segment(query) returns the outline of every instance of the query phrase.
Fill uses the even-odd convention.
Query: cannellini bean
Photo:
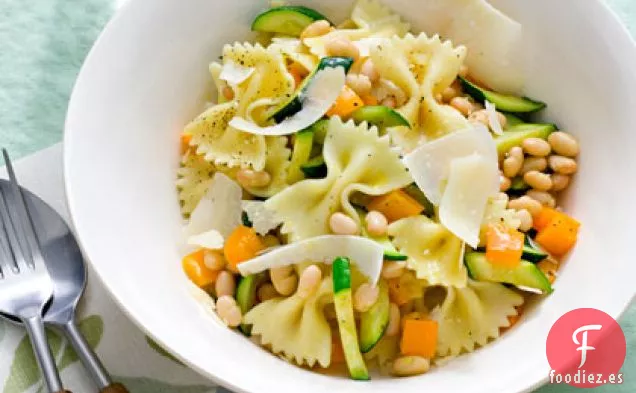
[[[525,194],[529,197],[539,202],[543,205],[552,208],[556,207],[556,201],[554,197],[550,194],[548,192],[535,190],[530,190]]]
[[[225,295],[218,298],[216,302],[216,312],[219,317],[227,326],[232,327],[237,327],[242,321],[242,316],[241,311],[233,297]]]
[[[481,124],[487,127],[490,127],[489,117],[487,112],[485,111],[487,110],[480,110],[472,112],[468,117],[468,119],[471,123],[480,124]]]
[[[243,187],[248,188],[254,188],[265,187],[271,182],[271,178],[270,174],[264,171],[255,171],[251,169],[242,169],[237,172],[237,180]]]
[[[548,141],[556,154],[567,157],[576,157],[579,152],[579,144],[577,140],[571,135],[565,132],[557,131],[559,132],[554,132],[548,137]]]
[[[206,267],[212,270],[221,270],[226,266],[226,261],[222,253],[216,250],[204,250],[204,263]]]
[[[567,175],[571,175],[577,172],[577,163],[574,159],[567,157],[554,155],[549,157],[548,161],[551,168],[556,172],[560,174]]]
[[[366,75],[360,74],[353,74],[351,73],[346,76],[346,84],[360,96],[366,96],[370,94],[372,88],[372,84],[370,80]]]
[[[329,223],[331,229],[334,234],[343,235],[354,235],[358,234],[359,229],[357,224],[352,218],[345,214],[340,212],[333,213],[330,218]]]
[[[377,211],[370,211],[365,218],[367,229],[370,235],[375,236],[380,236],[385,235],[388,229],[388,221],[386,217],[381,213]]]
[[[296,290],[298,282],[298,278],[294,271],[294,268],[291,266],[283,266],[285,267],[274,268],[270,269],[270,277],[273,285],[278,293],[284,296],[288,296],[292,294]]]
[[[524,161],[523,165],[520,171],[521,174],[524,174],[530,171],[537,171],[542,172],[546,170],[548,165],[547,159],[543,157],[526,157]]]
[[[221,271],[218,276],[215,285],[215,291],[217,297],[228,296],[233,296],[235,292],[236,287],[236,283],[233,274],[227,271]]]
[[[363,64],[360,70],[360,73],[364,75],[373,83],[377,82],[379,80],[380,76],[380,75],[371,59],[367,59]]]
[[[400,310],[398,306],[394,303],[390,303],[390,314],[389,323],[387,326],[385,334],[388,336],[393,336],[398,335],[400,331],[401,322],[400,315]]]
[[[533,227],[533,218],[529,211],[525,209],[521,209],[516,212],[517,218],[520,218],[519,219],[521,223],[519,229],[524,232],[528,231],[529,230]]]
[[[448,103],[453,99],[460,96],[462,92],[460,86],[459,89],[457,84],[453,83],[454,84],[444,89],[441,94],[442,94],[442,101],[446,103]]]
[[[322,278],[322,272],[317,265],[311,265],[306,268],[302,272],[299,279],[297,293],[301,298],[305,299],[311,296],[318,288],[321,282]]]
[[[549,155],[551,151],[550,144],[546,141],[540,138],[526,138],[522,143],[523,150],[528,154],[537,157],[545,157]]]
[[[462,115],[467,116],[473,111],[473,104],[467,98],[463,97],[456,97],[450,100],[450,106],[458,110]]]
[[[312,23],[308,26],[305,29],[301,34],[300,37],[303,40],[307,38],[316,37],[324,35],[330,32],[332,28],[329,22],[325,20],[319,20]]]
[[[258,288],[257,293],[258,299],[262,302],[266,302],[264,301],[270,300],[279,296],[273,284],[269,283],[265,283]]]
[[[551,191],[558,192],[563,190],[567,188],[570,182],[570,177],[566,175],[563,175],[558,173],[554,173],[551,177],[553,185]]]
[[[505,176],[509,178],[515,177],[519,172],[523,165],[524,159],[523,150],[519,147],[513,147],[508,153],[507,157],[503,160],[503,171]]]
[[[329,56],[335,56],[350,57],[354,59],[354,61],[358,59],[360,55],[357,47],[348,39],[344,37],[335,37],[330,39],[325,42],[325,50]]]
[[[423,357],[417,356],[401,356],[394,361],[392,369],[394,375],[399,376],[411,376],[423,374],[427,372],[430,368],[430,363],[429,359]]]
[[[381,87],[382,87],[387,91],[389,96],[395,97],[396,105],[399,107],[405,104],[407,100],[406,93],[397,85],[394,82],[387,79],[381,78],[379,81]]]
[[[382,269],[381,276],[386,279],[392,279],[401,277],[405,270],[406,265],[406,261],[385,261]]]
[[[358,287],[354,295],[353,303],[355,310],[359,312],[363,312],[367,311],[374,305],[378,298],[379,294],[379,287],[364,283]]]
[[[542,209],[542,206],[540,202],[528,196],[522,196],[522,197],[515,199],[509,201],[508,206],[509,209],[518,210],[527,210],[533,216],[539,214]]]
[[[511,185],[511,180],[507,177],[502,174],[500,174],[500,191],[503,192],[504,192],[510,189]]]
[[[550,175],[536,171],[530,171],[525,173],[523,177],[524,181],[531,187],[537,190],[542,191],[547,191],[551,189],[553,184]]]

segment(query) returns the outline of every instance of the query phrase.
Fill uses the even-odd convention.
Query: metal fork
[[[32,344],[36,358],[49,392],[53,393],[64,392],[54,359],[48,345],[42,317],[46,305],[53,295],[53,284],[44,262],[28,209],[17,181],[7,151],[2,149],[4,159],[11,183],[11,192],[4,193],[0,188],[0,312],[20,319],[26,328]]]

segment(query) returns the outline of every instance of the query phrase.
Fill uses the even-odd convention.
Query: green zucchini
[[[494,137],[498,152],[501,157],[514,147],[520,146],[525,139],[532,138],[536,138],[547,139],[551,133],[557,130],[557,127],[553,124],[523,124],[514,126],[507,130],[503,134]]]
[[[311,130],[313,131],[314,135],[314,143],[316,144],[323,145],[325,140],[329,124],[329,119],[322,119],[319,120],[311,126]]]
[[[348,57],[323,57],[320,61],[315,70],[311,74],[307,76],[297,90],[295,94],[291,97],[278,108],[271,117],[273,119],[278,123],[282,122],[286,118],[302,110],[302,102],[304,98],[304,94],[309,84],[318,71],[328,68],[332,68],[343,67],[346,73],[349,71],[355,59]]]
[[[320,155],[311,159],[305,163],[301,165],[301,169],[307,178],[322,178],[326,177],[327,173],[327,167],[325,163],[322,155]]]
[[[251,29],[255,31],[270,33],[277,33],[292,36],[299,37],[306,27],[312,23],[319,20],[328,20],[325,16],[314,10],[303,6],[279,6],[267,10],[258,15],[254,20],[252,24]]]
[[[519,117],[509,113],[505,113],[504,115],[506,119],[507,127],[508,128],[516,126],[525,123],[525,121],[520,118]]]
[[[529,113],[536,112],[546,107],[545,103],[525,97],[520,97],[493,92],[479,86],[465,79],[460,77],[460,79],[465,90],[472,98],[479,102],[484,103],[486,100],[494,104],[499,111],[515,113]]]
[[[510,190],[513,191],[518,192],[522,192],[527,190],[531,187],[525,182],[521,176],[517,176],[511,179],[511,183]]]
[[[478,281],[484,281],[504,283],[514,285],[522,289],[528,288],[539,291],[547,295],[553,291],[552,287],[548,279],[545,275],[535,264],[525,260],[521,260],[520,264],[514,268],[509,268],[492,265],[487,259],[485,253],[475,252],[466,253],[465,262],[470,277]]]
[[[361,123],[365,121],[372,125],[377,126],[381,131],[386,129],[388,127],[405,126],[411,128],[410,123],[398,112],[388,107],[380,105],[375,106],[365,106],[356,110],[350,117],[357,123]]]
[[[305,175],[301,168],[301,166],[309,161],[313,145],[314,133],[310,126],[310,128],[297,133],[294,137],[294,143],[290,166],[289,164],[287,179],[289,184],[293,184],[304,179]]]
[[[244,315],[256,305],[256,292],[259,286],[265,281],[266,277],[265,273],[260,273],[247,276],[241,278],[237,287],[236,294],[236,300],[242,314]],[[251,335],[251,325],[241,324],[238,328],[246,335]]]
[[[523,251],[522,257],[523,259],[533,263],[538,263],[545,259],[550,255],[546,252],[538,245],[528,236],[526,236]]]
[[[332,268],[333,284],[335,308],[342,345],[347,365],[352,379],[359,380],[369,380],[370,378],[358,344],[358,340],[353,308],[351,284],[351,268],[349,260],[343,257],[338,257],[333,261]]]
[[[361,313],[360,320],[360,349],[362,353],[366,353],[373,349],[383,336],[389,323],[390,313],[390,304],[388,286],[382,279],[378,284],[379,294],[377,301],[368,311]]]

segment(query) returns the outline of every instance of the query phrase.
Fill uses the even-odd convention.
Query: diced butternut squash
[[[349,87],[345,85],[342,90],[340,94],[333,105],[327,113],[327,116],[339,116],[344,119],[347,118],[354,112],[358,109],[364,106],[363,100]]]
[[[399,306],[403,305],[414,299],[422,296],[422,287],[421,285],[412,273],[407,273],[398,278],[388,280],[389,294],[391,302],[395,303]]]
[[[188,133],[182,133],[180,137],[181,147],[181,154],[185,154],[191,146],[190,145],[192,139],[192,135]]]
[[[239,226],[232,232],[225,242],[224,253],[227,262],[228,269],[233,272],[238,273],[237,265],[242,262],[246,261],[255,257],[259,251],[263,250],[265,246],[263,242],[254,229],[244,226]]]
[[[375,197],[372,200],[367,206],[368,211],[376,210],[380,212],[391,222],[404,218],[419,215],[425,210],[425,207],[404,191],[399,189],[386,194]]]
[[[576,220],[564,213],[556,211],[549,222],[549,224],[541,229],[536,236],[535,241],[550,253],[556,256],[563,256],[571,250],[577,241],[580,223]]]
[[[374,106],[378,105],[378,99],[374,96],[370,94],[369,94],[362,97],[361,97],[363,101],[366,106]]]
[[[522,257],[524,242],[524,234],[512,228],[508,228],[502,225],[496,224],[490,224],[487,231],[486,254],[487,260],[494,265],[505,267],[513,268],[519,265]]]
[[[430,320],[422,320],[410,319],[405,322],[404,328],[400,345],[401,354],[409,356],[419,356],[427,358],[433,358],[436,352],[438,336],[438,322]]]
[[[308,71],[301,65],[297,63],[293,63],[288,66],[288,70],[294,79],[295,83],[295,87],[298,88],[302,83],[304,79],[308,74]]]
[[[215,283],[219,274],[219,270],[213,270],[207,267],[204,262],[204,250],[201,249],[185,256],[182,261],[182,267],[188,278],[196,285],[201,288],[205,288]]]
[[[553,208],[545,207],[545,205],[537,215],[533,217],[533,227],[538,231],[540,231],[549,225],[550,221],[556,216],[561,213]]]

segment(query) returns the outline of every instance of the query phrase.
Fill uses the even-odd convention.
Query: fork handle
[[[49,347],[41,315],[38,314],[33,316],[23,318],[22,321],[24,324],[31,341],[35,357],[49,392],[55,393],[64,391],[54,359]]]
[[[87,342],[73,319],[62,327],[67,338],[85,367],[100,390],[100,393],[128,393],[128,391],[122,384],[114,383],[99,358]]]

